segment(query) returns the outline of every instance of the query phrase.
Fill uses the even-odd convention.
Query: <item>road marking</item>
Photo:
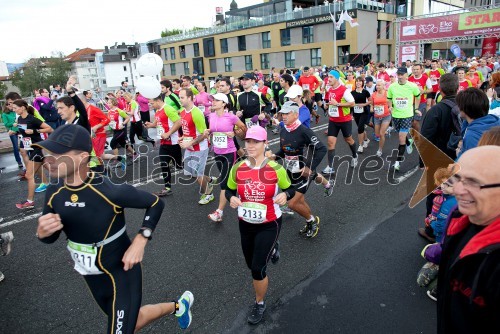
[[[419,170],[419,166],[417,166],[412,169],[408,171],[400,177],[396,178],[397,184],[400,184],[405,181]]]
[[[37,218],[41,215],[42,212],[40,211],[31,215],[22,217],[17,219],[12,220],[2,224],[0,224],[0,228],[2,228],[19,223],[29,220]]]

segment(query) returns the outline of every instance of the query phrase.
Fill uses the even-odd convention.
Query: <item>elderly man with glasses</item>
[[[459,211],[464,215],[450,221],[445,236],[441,258],[438,282],[438,333],[500,333],[500,323],[498,316],[500,312],[500,167],[500,146],[481,146],[465,152],[457,162],[461,169],[448,182],[453,185]]]

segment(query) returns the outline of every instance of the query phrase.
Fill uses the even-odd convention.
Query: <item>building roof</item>
[[[8,76],[0,76],[0,81],[9,81],[10,79],[10,77]]]
[[[85,61],[89,59],[94,59],[95,57],[95,53],[97,52],[101,52],[104,50],[100,49],[83,48],[76,51],[66,57],[65,60],[70,62]]]

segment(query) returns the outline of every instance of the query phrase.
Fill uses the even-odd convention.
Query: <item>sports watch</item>
[[[149,240],[153,239],[152,238],[152,230],[149,228],[141,228],[138,233],[139,234],[140,234],[145,238]]]

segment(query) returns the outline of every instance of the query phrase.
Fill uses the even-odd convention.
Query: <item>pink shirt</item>
[[[217,132],[234,132],[234,127],[239,120],[237,116],[229,112],[225,112],[222,116],[218,116],[215,112],[209,114],[209,127],[210,131],[213,135],[212,140],[214,147],[214,152],[217,154],[226,154],[236,152],[236,149],[233,138],[227,137],[227,148],[218,148],[214,142],[216,140],[214,137]]]
[[[204,107],[203,113],[206,118],[210,113],[211,113],[210,108],[212,104],[213,97],[209,94],[206,92],[200,92],[199,94],[195,95],[194,101],[194,105],[199,107],[201,110],[200,105]]]
[[[149,111],[149,100],[145,97],[139,94],[139,95],[136,96],[136,101],[138,102],[140,111],[145,112]]]

